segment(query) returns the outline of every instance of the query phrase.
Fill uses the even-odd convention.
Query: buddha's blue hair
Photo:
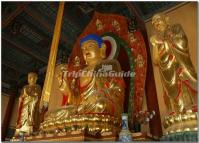
[[[90,34],[86,36],[80,40],[80,45],[82,48],[82,44],[87,41],[89,40],[93,40],[97,42],[99,48],[101,48],[101,46],[103,42],[102,38],[99,36],[95,34]]]

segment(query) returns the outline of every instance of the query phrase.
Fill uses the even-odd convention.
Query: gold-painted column
[[[48,63],[46,75],[44,85],[42,92],[42,95],[40,105],[40,109],[42,109],[44,105],[44,104],[48,104],[50,96],[52,85],[54,73],[55,66],[57,54],[58,47],[60,36],[61,27],[62,23],[62,19],[64,10],[64,2],[60,2],[56,20],[55,28],[54,29],[54,33],[52,41],[50,53]]]

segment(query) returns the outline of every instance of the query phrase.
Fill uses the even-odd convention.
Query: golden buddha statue
[[[154,64],[158,66],[164,93],[164,99],[166,106],[168,110],[168,114],[165,118],[164,123],[165,128],[167,128],[174,124],[176,124],[191,119],[196,120],[197,104],[197,75],[190,58],[188,46],[188,40],[185,33],[182,28],[180,24],[169,25],[168,18],[162,14],[155,14],[152,19],[152,24],[157,33],[150,38],[150,41],[152,45],[152,57]],[[175,126],[175,130],[183,128]],[[189,117],[193,115],[193,118]]]
[[[68,104],[54,112],[50,113],[46,115],[43,123],[41,123],[40,129],[44,131],[51,131],[55,129],[62,129],[68,126],[79,125],[80,129],[84,129],[87,127],[89,131],[94,131],[105,132],[112,129],[106,127],[113,124],[118,126],[121,118],[121,113],[123,112],[124,90],[125,85],[122,77],[108,76],[99,76],[95,73],[106,69],[107,66],[111,67],[111,71],[117,72],[121,71],[120,65],[118,61],[114,60],[106,60],[106,47],[102,40],[98,35],[90,34],[81,40],[81,48],[84,59],[86,63],[83,69],[78,72],[82,74],[81,75],[73,79],[71,83],[68,82],[68,78],[63,76],[63,72],[58,72],[57,78],[60,82],[59,88],[64,94],[68,96]],[[67,73],[67,66],[60,68],[60,71],[66,72],[65,76],[74,76],[70,73]],[[75,61],[74,66],[78,66],[80,63],[78,57],[75,57]]]
[[[36,84],[37,78],[38,78],[36,73],[30,72],[28,75],[28,85],[24,86],[21,92],[21,94],[19,98],[17,124],[16,129],[15,136],[18,136],[20,132],[30,135],[30,134],[39,129],[39,112],[38,112],[40,96],[41,96],[41,88],[40,86]]]

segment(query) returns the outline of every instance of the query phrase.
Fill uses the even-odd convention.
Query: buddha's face
[[[152,22],[152,24],[156,30],[160,32],[164,32],[168,25],[164,17],[160,15],[153,17]]]
[[[84,59],[86,62],[88,66],[94,66],[98,61],[103,59],[103,56],[101,54],[101,48],[99,48],[97,42],[93,40],[89,40],[85,42],[81,45],[83,46],[81,47]]]
[[[28,76],[28,83],[31,85],[36,84],[37,78],[37,74],[33,73],[29,73]]]

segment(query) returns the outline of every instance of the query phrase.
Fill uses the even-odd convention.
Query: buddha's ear
[[[103,43],[101,46],[100,51],[100,55],[103,59],[106,58],[106,45]]]

